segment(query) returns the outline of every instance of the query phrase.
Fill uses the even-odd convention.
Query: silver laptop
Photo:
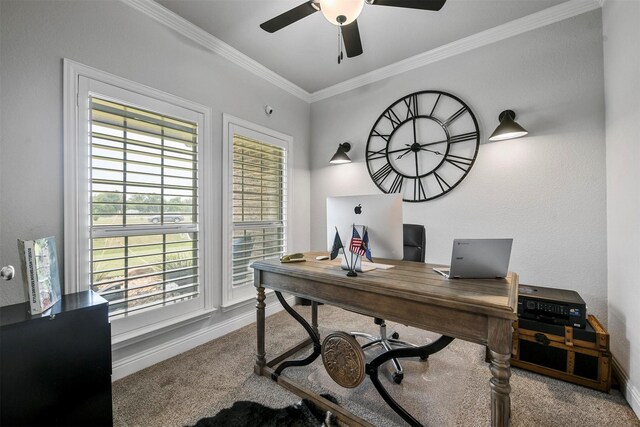
[[[448,278],[475,279],[504,278],[507,274],[513,240],[514,239],[454,239],[453,244],[451,263],[450,268],[433,268],[433,270]]]

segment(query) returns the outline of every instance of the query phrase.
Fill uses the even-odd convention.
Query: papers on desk
[[[366,272],[375,270],[376,268],[376,267],[371,265],[373,263],[366,263],[370,265],[367,265],[365,263],[361,263],[360,268],[358,271],[362,272]]]
[[[376,269],[383,269],[385,270],[388,269],[396,267],[394,265],[378,263],[370,262],[363,261],[362,263],[361,261],[361,267],[363,272],[370,271]]]
[[[377,269],[381,269],[386,270],[395,267],[394,265],[378,263],[365,261],[362,261],[362,257],[358,257],[355,263],[355,271],[360,272],[364,272],[371,271]],[[343,270],[348,270],[349,267],[344,258],[343,253],[339,256],[341,259],[341,266]]]

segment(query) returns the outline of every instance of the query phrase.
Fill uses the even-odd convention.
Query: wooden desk
[[[491,359],[490,370],[491,414],[492,426],[508,426],[510,421],[510,361],[512,330],[512,322],[516,319],[518,279],[517,273],[509,273],[507,278],[499,280],[446,279],[432,270],[433,265],[411,262],[377,259],[376,262],[396,265],[388,270],[378,269],[364,273],[358,273],[358,277],[347,277],[337,261],[317,261],[314,257],[327,253],[306,253],[306,262],[294,263],[281,263],[277,260],[260,261],[253,263],[254,273],[254,284],[257,289],[257,349],[255,370],[257,374],[269,376],[274,372],[271,367],[283,360],[284,356],[268,363],[265,356],[265,288],[271,289],[343,308],[374,317],[378,317],[487,346]],[[307,390],[294,384],[286,378],[277,377],[278,383],[305,397],[310,397]],[[317,333],[317,308],[314,304],[313,328]],[[286,354],[303,347],[299,345]],[[339,409],[320,401],[332,409]]]

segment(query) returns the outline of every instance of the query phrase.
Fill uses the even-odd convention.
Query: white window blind
[[[117,318],[190,299],[199,296],[198,182],[198,131],[197,124],[98,97],[90,97],[90,184],[91,288],[109,301],[110,317]]]
[[[286,252],[287,162],[286,149],[280,146],[266,143],[235,134],[233,138],[232,209],[233,234],[232,245],[232,286],[242,286],[253,283],[253,270],[249,268],[252,261],[278,257]]]

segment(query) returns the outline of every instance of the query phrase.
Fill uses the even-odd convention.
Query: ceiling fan
[[[342,37],[348,58],[360,55],[363,51],[357,22],[357,18],[361,12],[365,3],[376,6],[387,6],[437,11],[442,8],[447,0],[310,0],[281,14],[261,24],[261,28],[269,33],[273,33],[320,10],[327,20],[333,24],[339,26],[339,37]],[[338,64],[342,59],[342,50],[338,57]]]

